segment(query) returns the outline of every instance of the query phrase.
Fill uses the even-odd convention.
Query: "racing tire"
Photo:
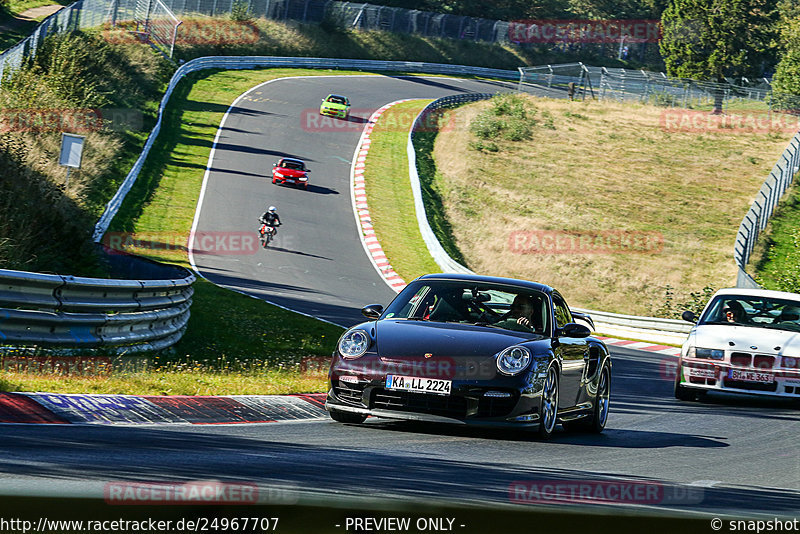
[[[558,373],[553,365],[548,370],[545,380],[539,412],[539,427],[537,431],[537,436],[541,439],[546,440],[551,438],[557,423],[558,415],[559,385]]]
[[[688,402],[697,400],[698,398],[697,392],[687,387],[682,385],[680,380],[681,374],[680,370],[679,370],[675,380],[674,387],[674,394],[675,398],[681,401],[686,401]]]
[[[593,410],[591,415],[578,420],[566,422],[562,423],[562,427],[568,431],[588,432],[597,434],[602,433],[606,425],[608,416],[610,400],[610,382],[611,376],[609,366],[603,366],[598,384],[598,389]]]
[[[329,414],[332,419],[337,422],[347,424],[361,424],[366,420],[367,416],[362,414],[333,410],[329,410]]]

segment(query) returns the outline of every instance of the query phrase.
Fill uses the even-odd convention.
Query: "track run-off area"
[[[800,409],[788,402],[710,395],[704,402],[684,403],[672,398],[675,357],[610,346],[614,361],[610,415],[606,431],[599,436],[558,432],[550,442],[540,442],[523,433],[469,429],[459,426],[411,424],[371,419],[359,426],[337,424],[324,417],[301,421],[240,425],[4,425],[0,462],[0,494],[92,492],[111,481],[243,481],[333,506],[336,502],[457,503],[492,507],[496,510],[538,507],[585,511],[600,506],[621,514],[693,515],[741,517],[800,516]],[[435,98],[462,92],[493,92],[513,89],[515,84],[436,77],[335,76],[283,78],[259,85],[240,97],[223,120],[209,162],[194,228],[197,233],[254,232],[265,208],[276,205],[283,224],[273,245],[254,254],[203,254],[193,250],[193,262],[200,274],[215,283],[344,327],[361,321],[360,308],[369,303],[387,304],[395,295],[370,260],[360,237],[353,205],[351,177],[355,151],[368,117],[383,105],[400,99]],[[307,190],[271,184],[271,165],[284,155],[304,160],[311,171]],[[622,498],[572,498],[560,503],[543,502],[534,489],[547,483],[625,493]],[[348,95],[353,107],[346,127],[331,126],[337,119],[319,120],[319,100],[331,93]],[[344,526],[322,525],[322,530],[346,532]],[[454,532],[476,532],[468,522]]]

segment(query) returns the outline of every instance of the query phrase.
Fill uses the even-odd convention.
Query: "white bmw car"
[[[723,391],[800,399],[800,294],[765,290],[735,288],[719,290],[711,299],[698,319],[692,312],[684,312],[682,319],[696,323],[682,349],[675,385],[675,397],[681,400],[694,400],[707,391]]]

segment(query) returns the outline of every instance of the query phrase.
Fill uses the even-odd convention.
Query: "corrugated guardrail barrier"
[[[86,278],[0,269],[0,345],[69,348],[110,348],[128,352],[163,349],[177,342],[185,330],[189,317],[193,291],[194,274],[183,268],[171,268],[182,277],[154,280],[123,280]]]

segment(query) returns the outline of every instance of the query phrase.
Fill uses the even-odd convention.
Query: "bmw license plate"
[[[768,383],[773,383],[775,379],[774,375],[766,373],[762,373],[751,371],[745,371],[734,369],[730,369],[728,375],[728,379],[747,382]]]
[[[395,375],[387,375],[386,380],[386,388],[390,390],[397,390],[418,393],[427,393],[441,395],[450,395],[452,383],[450,380],[446,380]]]

